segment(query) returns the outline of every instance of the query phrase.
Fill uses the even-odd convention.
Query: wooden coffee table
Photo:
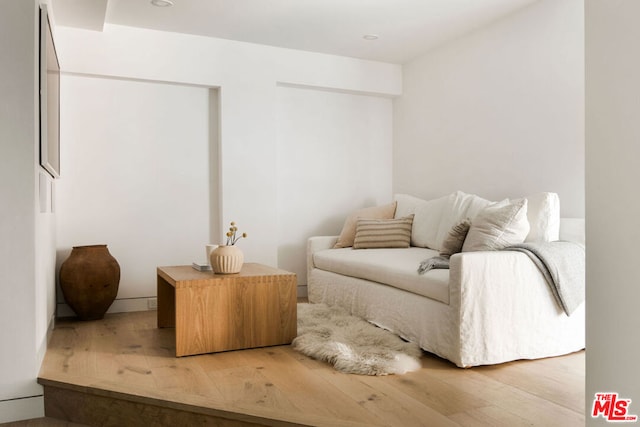
[[[297,334],[297,281],[294,273],[255,263],[246,263],[239,274],[224,275],[198,271],[189,266],[157,267],[157,288],[158,306],[157,319],[159,328],[176,327],[176,357],[182,356],[276,345],[289,344]]]

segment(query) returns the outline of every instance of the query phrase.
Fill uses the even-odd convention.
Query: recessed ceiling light
[[[376,40],[380,37],[378,35],[372,34],[366,34],[362,36],[366,40]]]
[[[151,0],[151,4],[158,7],[168,7],[173,6],[173,2],[170,0]]]

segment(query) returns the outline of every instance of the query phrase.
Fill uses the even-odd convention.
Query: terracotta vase
[[[244,258],[243,252],[235,246],[231,245],[232,246],[221,245],[212,251],[210,257],[210,262],[213,272],[217,274],[232,274],[240,272],[243,264]]]
[[[109,252],[106,245],[92,245],[90,246],[77,246],[73,248],[68,258],[62,263],[59,274],[60,285],[65,299],[68,304],[81,320],[96,320],[102,318],[115,299],[118,291],[120,276],[120,267],[117,261]]]

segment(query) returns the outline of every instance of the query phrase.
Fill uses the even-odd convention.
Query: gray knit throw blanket
[[[417,270],[419,274],[424,274],[429,271],[433,269],[449,269],[449,256],[436,256],[425,260],[421,262]]]

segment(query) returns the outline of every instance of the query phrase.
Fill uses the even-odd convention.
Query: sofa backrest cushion
[[[412,246],[429,248],[440,251],[445,240],[453,227],[466,219],[473,220],[477,214],[485,208],[495,203],[509,203],[509,198],[499,202],[494,202],[475,195],[457,191],[446,196],[430,200],[425,200],[406,194],[396,194],[394,199],[397,203],[395,218],[399,218],[411,214],[415,214],[411,239]],[[527,196],[527,219],[531,230],[524,241],[531,242],[554,241],[559,239],[560,210],[558,194],[545,192]]]
[[[555,193],[544,192],[528,196],[527,197],[528,202],[527,215],[530,226],[530,231],[524,242],[546,242],[559,240],[560,226],[560,204],[558,195]]]
[[[505,201],[493,204],[487,207],[477,214],[471,222],[470,228],[462,248],[462,252],[477,251],[485,251],[498,250],[514,244],[523,243],[529,232],[529,223],[527,219],[527,199],[524,198],[511,201]]]

